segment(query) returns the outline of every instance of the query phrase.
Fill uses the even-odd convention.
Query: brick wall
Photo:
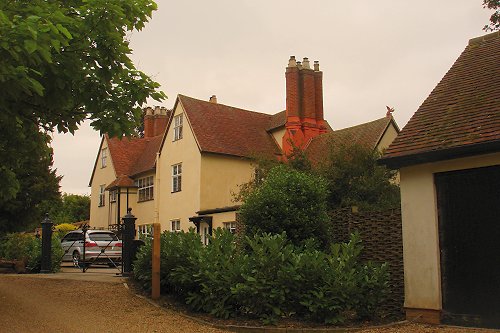
[[[389,284],[389,296],[382,309],[386,313],[392,316],[403,316],[404,290],[403,257],[401,213],[400,209],[396,209],[377,212],[352,212],[357,210],[348,208],[331,212],[330,215],[333,225],[333,236],[334,242],[344,242],[348,240],[350,234],[357,230],[360,234],[362,239],[364,248],[361,257],[364,260],[371,260],[377,262],[387,262],[389,266],[390,277]]]

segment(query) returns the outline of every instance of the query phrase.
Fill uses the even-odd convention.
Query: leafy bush
[[[75,225],[68,223],[61,223],[63,224],[55,225],[54,230],[54,235],[59,238],[61,238],[65,236],[69,231],[72,231],[78,229]]]
[[[326,200],[328,195],[326,182],[323,178],[308,173],[292,169],[285,165],[280,165],[271,169],[269,173],[261,185],[247,196],[245,201],[240,210],[240,215],[245,224],[250,235],[260,232],[279,234],[286,230],[288,239],[296,245],[300,245],[309,238],[316,238],[324,247],[329,243],[328,230],[328,220]]]
[[[386,264],[361,263],[359,257],[362,247],[359,235],[354,234],[348,243],[332,244],[328,251],[320,251],[310,240],[299,247],[288,241],[285,233],[277,235],[263,234],[245,238],[245,250],[238,250],[233,235],[226,231],[218,230],[207,246],[202,246],[199,236],[193,232],[187,233],[163,233],[161,251],[161,279],[162,293],[170,293],[178,296],[194,310],[207,312],[222,318],[243,316],[261,319],[265,323],[272,323],[282,317],[297,317],[331,324],[341,323],[353,314],[360,319],[375,316],[377,308],[387,292],[388,269]],[[145,288],[149,288],[151,281],[151,246],[149,242],[141,248],[134,266],[135,276]]]
[[[24,261],[27,268],[31,273],[39,272],[40,268],[42,255],[41,246],[42,240],[31,234],[12,233],[7,235],[0,246],[0,257],[10,260],[19,260]],[[60,245],[60,239],[57,237],[52,237],[52,266],[51,270],[55,272],[59,270],[62,257],[63,251]]]

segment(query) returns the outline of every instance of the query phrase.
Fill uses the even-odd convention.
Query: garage
[[[439,173],[435,174],[435,181],[437,198],[441,269],[442,311],[442,322],[449,324],[482,327],[499,327],[500,321],[500,166],[487,167]]]

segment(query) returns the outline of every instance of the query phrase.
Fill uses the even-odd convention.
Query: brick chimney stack
[[[326,132],[326,128],[323,113],[322,73],[319,69],[319,62],[315,61],[311,69],[309,58],[304,58],[302,62],[296,61],[295,57],[291,56],[289,60],[285,75],[286,79],[286,132],[283,138],[282,146],[285,156],[289,155],[292,151],[294,146],[303,149],[308,145],[312,138]]]
[[[155,108],[147,107],[143,110],[145,111],[144,118],[144,137],[148,138],[156,136],[163,134],[166,128],[168,120],[168,111],[165,107],[155,106]]]
[[[152,108],[150,107],[146,107],[145,109],[144,122],[144,137],[152,137],[154,133],[154,115],[153,117],[154,112]]]

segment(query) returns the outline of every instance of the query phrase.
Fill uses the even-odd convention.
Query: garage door
[[[500,328],[500,166],[487,167],[435,174],[435,180],[438,202],[441,266],[442,297],[443,303],[443,322],[458,325]]]

